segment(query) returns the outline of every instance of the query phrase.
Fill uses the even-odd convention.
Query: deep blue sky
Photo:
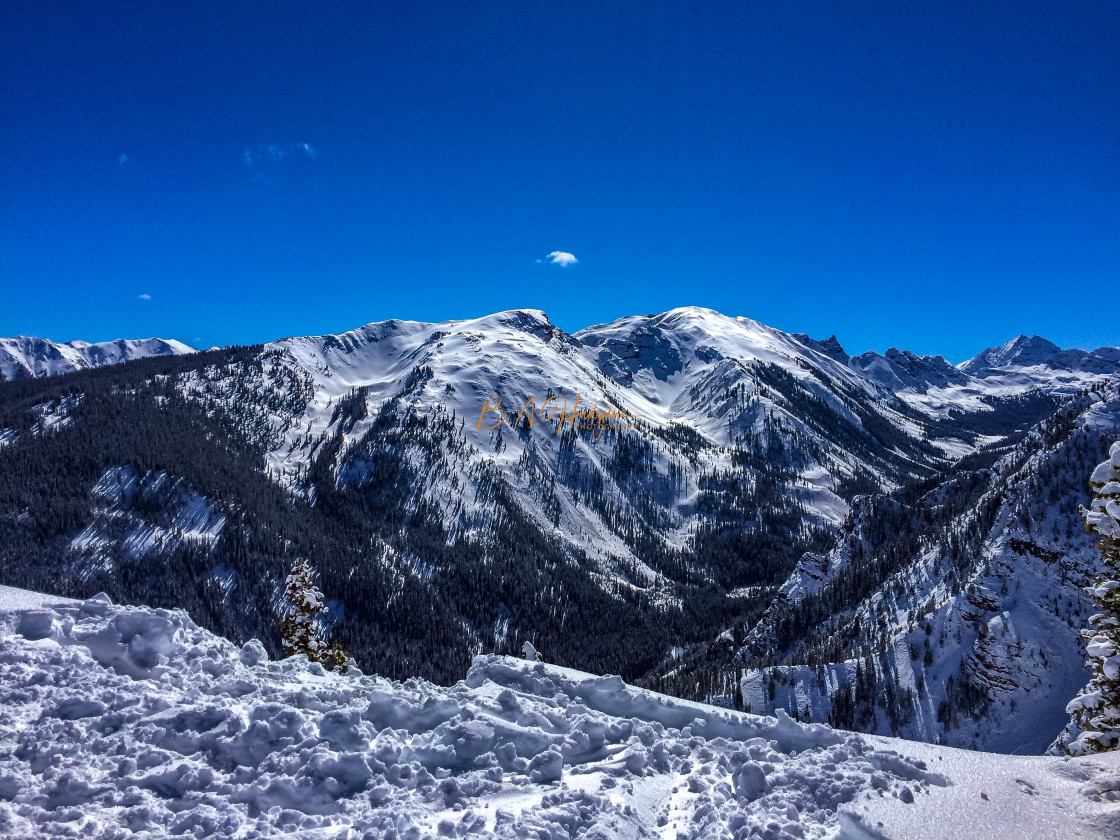
[[[784,3],[512,2],[504,3],[85,3],[5,0],[0,18],[0,333],[95,340],[158,335],[205,346],[342,330],[389,317],[440,320],[523,306],[543,309],[565,329],[692,303],[822,337],[835,332],[851,353],[895,345],[961,360],[1021,332],[1040,333],[1065,346],[1120,345],[1120,4],[1113,2]],[[544,259],[555,250],[574,253],[579,263],[563,268]]]

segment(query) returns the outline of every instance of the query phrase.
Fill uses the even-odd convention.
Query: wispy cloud
[[[308,143],[295,143],[286,145],[268,144],[261,144],[253,148],[245,148],[242,156],[246,165],[250,167],[257,167],[274,165],[292,155],[303,155],[307,157],[316,157],[319,153]]]
[[[140,300],[147,301],[151,300],[151,295],[147,293],[141,293],[138,297]]]
[[[548,254],[544,260],[539,260],[536,262],[545,262],[562,267],[568,267],[577,264],[579,261],[574,254],[564,251],[553,251]]]
[[[253,180],[260,184],[269,185],[279,182],[286,182],[291,178],[297,180],[304,176],[302,171],[311,168],[310,160],[318,157],[318,152],[310,143],[262,144],[245,148],[242,153],[242,159]]]
[[[118,165],[123,166],[129,163],[130,159],[127,154],[121,153],[118,157]]]

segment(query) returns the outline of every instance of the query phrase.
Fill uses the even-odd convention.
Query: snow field
[[[181,611],[114,606],[102,596],[80,603],[9,591],[0,598],[0,837],[273,836],[357,838],[453,836],[831,838],[858,825],[861,803],[888,799],[901,809],[952,782],[929,761],[906,757],[911,745],[796,723],[781,713],[775,718],[738,714],[629,687],[620,680],[498,656],[478,656],[465,679],[452,687],[325,671],[300,657],[269,663],[258,641],[240,648],[199,628]]]

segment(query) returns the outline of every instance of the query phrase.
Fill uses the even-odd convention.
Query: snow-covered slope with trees
[[[1089,502],[1088,476],[1120,431],[1120,376],[1105,387],[1075,401],[1037,427],[991,469],[959,476],[909,498],[860,499],[834,548],[823,555],[806,555],[782,588],[780,598],[745,638],[740,657],[755,665],[742,672],[742,702],[758,712],[783,708],[806,719],[829,720],[844,726],[996,751],[1036,753],[1043,751],[1067,722],[1065,704],[1087,680],[1079,632],[1093,610],[1085,591],[1099,566],[1095,538],[1083,531],[1077,506]],[[758,668],[766,659],[780,667]]]
[[[83,341],[57,342],[35,337],[19,336],[12,338],[0,338],[0,381],[55,375],[143,358],[164,355],[179,355],[193,353],[194,349],[176,340],[155,338],[91,343]]]
[[[988,756],[837,731],[788,719],[731,712],[635,689],[619,679],[492,655],[477,657],[463,681],[446,688],[418,680],[395,682],[357,672],[331,674],[301,656],[274,662],[256,640],[238,647],[197,627],[184,612],[115,606],[102,595],[77,603],[4,588],[0,590],[0,834],[11,837],[121,838],[172,835],[270,837],[759,837],[802,840],[1020,836],[1086,838],[1110,837],[1120,817],[1120,754],[1074,760]]]

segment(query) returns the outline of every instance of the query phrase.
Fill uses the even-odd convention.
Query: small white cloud
[[[151,300],[151,295],[147,293],[143,293],[139,295],[138,294],[138,299],[146,301]]]
[[[130,160],[127,154],[122,153],[118,157],[118,165],[123,166],[129,163]]]
[[[578,263],[578,260],[573,253],[562,251],[553,251],[548,254],[546,258],[549,263],[563,267],[567,267]]]

